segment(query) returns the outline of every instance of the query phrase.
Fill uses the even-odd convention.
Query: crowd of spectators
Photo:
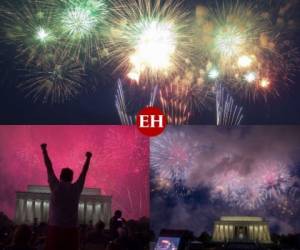
[[[102,220],[98,221],[94,226],[90,220],[90,222],[79,226],[80,230],[80,250],[149,250],[149,241],[153,240],[153,234],[149,229],[149,222],[148,218],[142,218],[138,220],[130,220],[126,221],[122,218],[118,216],[118,212],[117,211],[110,221],[110,225],[106,225]],[[24,224],[20,225],[16,225],[4,214],[0,212],[0,250],[45,250],[48,224],[41,222],[40,223],[35,219],[31,225]]]

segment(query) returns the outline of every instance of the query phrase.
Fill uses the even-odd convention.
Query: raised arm
[[[80,190],[82,190],[84,186],[86,176],[90,165],[90,161],[92,156],[92,153],[91,152],[87,152],[86,155],[86,159],[84,164],[80,175],[76,183],[79,185]]]
[[[54,185],[54,184],[59,182],[56,176],[55,175],[53,168],[52,163],[49,157],[47,150],[47,144],[42,144],[41,147],[43,155],[45,165],[47,169],[48,181],[51,189]]]

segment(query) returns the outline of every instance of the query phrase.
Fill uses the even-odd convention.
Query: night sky
[[[34,103],[31,98],[24,98],[24,93],[17,88],[16,84],[22,81],[22,72],[21,70],[24,66],[17,57],[16,46],[2,41],[0,44],[0,53],[1,57],[0,64],[0,122],[3,124],[120,124],[114,101],[114,97],[116,90],[116,80],[125,76],[115,71],[114,65],[109,65],[102,62],[92,69],[88,69],[86,76],[87,86],[77,97],[67,103],[61,104],[42,103],[41,101]],[[258,97],[255,101],[242,99],[239,95],[233,96],[237,102],[244,107],[244,119],[241,123],[245,125],[260,124],[300,124],[300,100],[299,96],[300,90],[300,77],[299,72],[294,72],[289,76],[291,83],[287,84],[283,81],[279,82],[284,87],[279,90],[280,97],[269,97],[267,103],[262,97]],[[193,113],[190,122],[192,124],[215,124],[215,112],[213,106],[209,105],[199,111]],[[288,32],[288,38],[291,42],[293,48],[299,47],[299,28]],[[138,93],[135,97],[128,100],[128,104],[136,110],[142,106],[143,98],[138,97],[143,95]],[[196,6],[208,2],[203,0],[193,1],[185,1],[184,7],[190,10],[194,10]],[[294,18],[297,13],[298,6],[294,6],[287,15],[287,18]],[[276,5],[273,9],[278,11],[280,4],[285,1],[276,1]]]
[[[112,210],[121,209],[124,214],[124,218],[137,219],[143,216],[149,216],[149,183],[148,176],[149,166],[148,158],[149,150],[148,139],[142,136],[134,127],[112,126],[6,126],[2,125],[0,131],[0,210],[6,213],[10,218],[14,218],[16,199],[16,191],[27,191],[27,185],[47,185],[47,176],[40,148],[40,143],[48,143],[48,150],[57,177],[63,167],[71,167],[74,171],[74,180],[78,177],[85,160],[85,152],[91,151],[93,155],[89,171],[86,180],[85,187],[100,188],[103,194],[112,196]]]
[[[225,129],[208,126],[185,126],[183,127],[170,127],[163,135],[151,140],[150,151],[151,185],[151,210],[152,228],[157,232],[163,228],[184,229],[193,230],[197,236],[204,230],[212,233],[213,223],[222,216],[231,215],[246,215],[261,216],[268,221],[272,233],[300,233],[300,227],[299,221],[300,211],[300,126],[262,126],[244,127],[233,129]]]

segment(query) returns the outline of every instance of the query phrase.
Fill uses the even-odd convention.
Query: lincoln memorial
[[[260,217],[238,216],[224,216],[220,218],[220,220],[215,222],[213,234],[213,241],[217,242],[238,241],[245,241],[265,243],[271,243],[269,228],[267,222]]]
[[[16,210],[15,221],[17,224],[26,223],[28,224],[33,223],[35,217],[38,222],[48,222],[49,205],[50,195],[50,190],[48,186],[28,185],[27,191],[23,192],[19,191],[16,192]],[[106,196],[101,194],[101,190],[96,188],[84,188],[80,198],[79,209],[79,224],[85,224],[90,223],[91,220],[94,225],[101,219],[108,227],[111,214],[111,204],[112,196]]]

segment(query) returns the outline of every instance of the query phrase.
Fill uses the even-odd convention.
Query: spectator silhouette
[[[85,249],[92,250],[90,249],[95,249],[99,250],[106,249],[107,244],[108,246],[109,239],[108,235],[105,234],[105,223],[100,220],[99,220],[95,226],[95,229],[88,234],[86,240],[86,244]]]
[[[81,174],[76,182],[72,183],[73,177],[73,171],[69,168],[63,168],[60,175],[60,180],[57,179],[54,172],[52,164],[47,151],[47,144],[43,144],[41,145],[48,176],[48,181],[51,191],[49,215],[49,223],[46,244],[46,250],[79,250],[78,208],[80,196],[84,186],[86,175],[88,171],[92,154],[89,152],[86,153],[86,159]]]
[[[111,234],[114,239],[118,237],[118,229],[119,227],[123,227],[125,225],[125,221],[123,217],[122,219],[122,212],[120,210],[116,210],[113,217],[110,220],[110,230]]]
[[[23,224],[19,226],[18,225],[14,232],[12,245],[9,247],[5,248],[5,250],[31,250],[34,249],[30,247],[30,243],[32,235],[32,234],[31,230],[29,226],[25,224]]]
[[[128,237],[128,233],[126,228],[124,227],[118,227],[117,230],[117,238],[116,238],[108,245],[107,250],[133,250],[130,243],[131,243]]]

